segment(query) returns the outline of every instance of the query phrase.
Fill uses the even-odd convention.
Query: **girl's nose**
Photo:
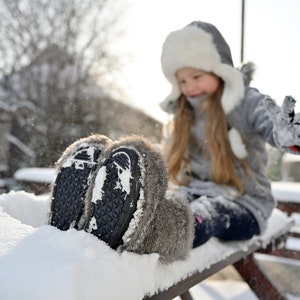
[[[188,92],[191,96],[192,95],[197,91],[197,85],[193,83],[189,83],[187,87]]]

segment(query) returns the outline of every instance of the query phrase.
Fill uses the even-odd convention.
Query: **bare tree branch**
[[[0,111],[10,115],[13,125],[11,134],[30,149],[37,149],[37,156],[31,156],[32,162],[39,166],[53,160],[54,154],[71,140],[80,136],[87,131],[84,123],[87,115],[95,114],[95,104],[87,92],[89,85],[101,82],[103,89],[111,76],[120,69],[124,59],[117,54],[113,45],[121,36],[118,28],[122,14],[113,8],[118,2],[120,8],[121,0],[0,0]],[[17,165],[16,159],[10,159],[11,163]],[[15,149],[12,153],[17,154],[19,150]],[[51,146],[52,153],[47,148]]]

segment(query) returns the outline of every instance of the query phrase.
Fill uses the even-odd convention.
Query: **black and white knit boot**
[[[86,195],[94,170],[96,169],[98,160],[101,153],[111,141],[106,136],[100,135],[92,135],[89,137],[81,139],[70,145],[64,152],[56,164],[57,170],[57,176],[52,188],[49,217],[48,224],[63,230],[67,230],[71,228],[81,229],[87,218],[86,209],[88,206],[86,202]]]

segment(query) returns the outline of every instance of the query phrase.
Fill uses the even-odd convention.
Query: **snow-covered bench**
[[[268,229],[259,239],[255,238],[248,242],[246,247],[227,255],[225,259],[221,256],[220,260],[210,264],[208,268],[200,270],[188,276],[162,292],[158,292],[154,296],[144,298],[149,300],[170,299],[177,295],[181,295],[182,299],[190,300],[192,298],[188,291],[188,289],[209,277],[229,265],[233,264],[236,269],[260,299],[284,299],[284,297],[262,272],[257,264],[254,256],[256,252],[261,252],[277,256],[283,256],[300,260],[300,255],[299,251],[286,249],[281,242],[284,241],[287,235],[291,236],[300,237],[300,232],[299,227],[294,227],[290,224],[281,224],[282,228],[275,225],[275,231],[272,229],[275,211],[270,219]],[[272,182],[272,188],[273,194],[277,201],[277,206],[280,210],[284,211],[289,215],[296,213],[300,213],[300,183],[294,182]],[[222,248],[228,245],[223,244]],[[245,243],[239,243],[240,246]]]
[[[51,183],[54,181],[55,177],[55,169],[53,168],[24,168],[17,170],[14,174],[14,179],[19,182],[24,186],[28,188],[32,191],[37,195],[49,192],[51,187]]]
[[[187,289],[229,265],[234,264],[251,287],[255,288],[254,276],[260,282],[260,291],[255,291],[261,299],[285,299],[255,267],[253,253],[257,251],[271,251],[277,245],[281,245],[293,223],[291,219],[279,210],[274,210],[265,233],[244,242],[231,242],[223,243],[213,238],[203,246],[193,250],[186,261],[178,261],[168,265],[160,264],[158,254],[142,255],[127,252],[119,253],[109,248],[106,244],[93,236],[82,231],[70,230],[64,232],[50,226],[42,225],[46,214],[48,202],[46,196],[39,197],[23,192],[11,192],[0,197],[0,299],[11,300],[22,299],[27,300],[57,300],[108,299],[112,300],[171,299],[181,294],[183,299],[191,299]],[[251,274],[247,274],[249,266],[251,267]]]
[[[194,268],[184,274],[180,280],[166,289],[153,295],[154,296],[143,298],[149,300],[168,299],[172,299],[180,294],[182,299],[192,299],[191,295],[187,292],[190,288],[226,267],[233,264],[236,269],[260,299],[285,299],[261,271],[256,263],[254,256],[255,252],[260,252],[269,253],[273,251],[278,247],[282,247],[286,237],[293,223],[282,211],[275,210],[270,218],[267,230],[262,236],[255,237],[248,241],[242,242],[237,242],[221,243],[214,239],[210,240],[207,245],[198,249],[194,249],[191,254],[191,258],[194,262]]]
[[[285,211],[289,214],[296,213],[294,212],[300,213],[300,183],[298,182],[272,182],[272,188],[273,194],[276,199],[278,203],[278,208]]]
[[[284,223],[281,228],[276,227],[273,233],[270,231],[273,225],[275,211],[269,222],[268,230],[264,235],[260,237],[260,242],[255,238],[248,242],[246,247],[227,256],[224,261],[224,257],[214,263],[210,264],[209,268],[203,269],[185,278],[162,292],[158,292],[154,296],[144,298],[149,300],[170,299],[177,295],[181,295],[182,299],[190,300],[192,298],[188,291],[188,289],[231,264],[233,264],[236,269],[260,299],[284,299],[284,297],[262,272],[256,262],[254,255],[258,252],[262,252],[276,256],[283,256],[300,260],[300,255],[299,251],[286,249],[280,242],[284,240],[288,234],[290,236],[300,237],[300,232],[299,227],[293,227],[288,223],[286,229]],[[272,182],[272,188],[273,194],[277,201],[277,206],[280,210],[284,211],[289,215],[296,213],[300,213],[300,183],[294,182]],[[269,244],[267,241],[269,238]],[[225,246],[226,244],[221,245]]]

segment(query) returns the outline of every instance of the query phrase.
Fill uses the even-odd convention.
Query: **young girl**
[[[132,136],[113,142],[106,137],[97,135],[78,141],[67,149],[58,163],[58,174],[53,190],[49,223],[63,230],[74,228],[87,231],[104,241],[114,249],[145,253],[158,252],[162,261],[166,263],[185,258],[190,248],[202,245],[213,236],[225,241],[248,239],[264,231],[269,217],[275,205],[265,171],[267,160],[265,142],[282,150],[300,154],[300,114],[294,114],[295,99],[286,96],[281,109],[272,100],[247,84],[252,71],[251,65],[247,65],[240,71],[233,67],[230,49],[220,32],[213,25],[202,22],[194,22],[182,29],[171,33],[164,43],[161,59],[162,69],[172,88],[170,95],[160,104],[165,111],[174,115],[173,121],[169,124],[163,144],[167,167],[159,150],[141,137]],[[168,182],[167,169],[174,187],[166,192]]]

